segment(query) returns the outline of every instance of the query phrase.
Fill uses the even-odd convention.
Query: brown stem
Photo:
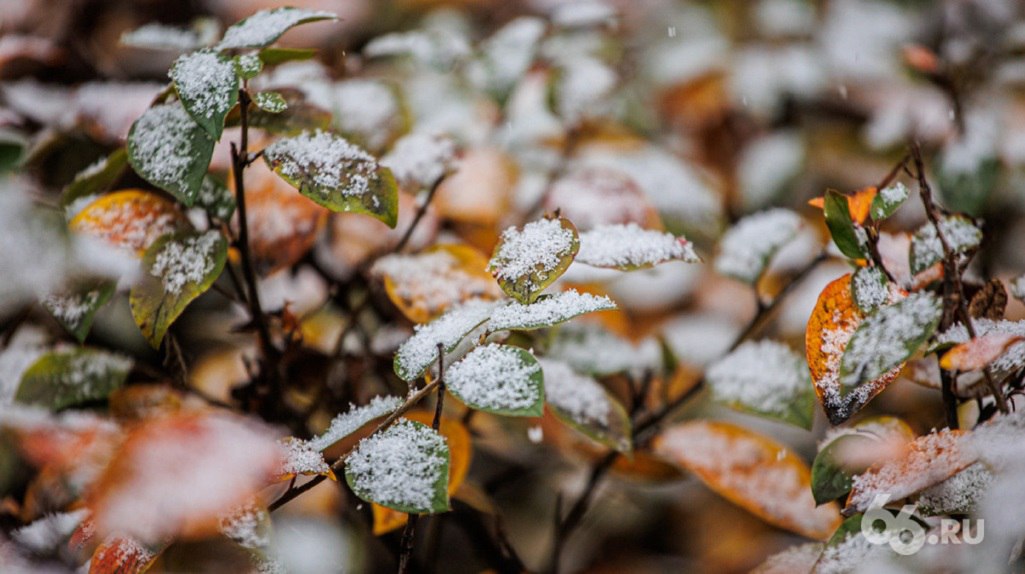
[[[394,253],[399,253],[404,248],[411,238],[415,230],[422,219],[425,215],[441,184],[447,174],[442,174],[434,183],[431,187],[423,203],[419,208],[411,224],[393,250]]]

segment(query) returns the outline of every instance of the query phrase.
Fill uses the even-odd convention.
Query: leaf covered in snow
[[[445,374],[447,387],[460,401],[470,407],[492,413],[510,416],[525,416],[540,417],[543,413],[545,395],[541,367],[531,352],[520,348],[506,345],[488,344],[476,348],[446,370]]]
[[[597,296],[587,293],[582,294],[572,289],[554,294],[542,296],[532,303],[526,305],[515,301],[509,302],[495,309],[489,323],[489,328],[494,331],[505,330],[530,330],[550,327],[587,313],[616,309],[615,303],[606,296]]]
[[[801,218],[795,212],[785,209],[773,209],[748,216],[742,219],[727,232],[720,243],[720,252],[715,261],[715,267],[718,272],[748,283],[755,283],[770,263],[773,256],[796,236],[802,224]]]
[[[507,294],[524,304],[529,304],[536,300],[542,291],[566,271],[579,249],[579,238],[575,227],[566,218],[542,219],[528,223],[521,229],[510,227],[503,232],[488,265],[489,269]]]
[[[590,438],[613,449],[625,453],[630,453],[633,449],[630,417],[624,408],[605,388],[592,378],[578,373],[566,363],[550,359],[540,359],[539,362],[543,370],[546,400],[553,414],[565,423]]]
[[[870,214],[873,220],[878,222],[891,216],[902,206],[909,196],[909,190],[902,182],[896,182],[884,188],[873,198],[870,209]]]
[[[913,235],[910,252],[910,264],[912,273],[916,275],[942,260],[944,256],[943,243],[936,231],[936,227],[930,223],[926,223]],[[967,217],[960,215],[947,215],[940,220],[940,226],[944,240],[949,248],[956,254],[962,254],[978,247],[983,237],[982,231]]]
[[[619,269],[627,271],[646,268],[672,260],[680,260],[690,263],[700,262],[700,258],[696,254],[691,243],[682,237],[676,237],[669,233],[643,229],[634,222],[624,225],[602,225],[580,234],[580,248],[575,260],[596,267]]]
[[[971,371],[983,369],[1004,354],[1009,347],[1025,339],[1020,335],[1009,333],[993,332],[970,340],[964,343],[957,344],[943,355],[940,360],[940,367],[947,370],[966,371]]]
[[[180,101],[174,101],[157,105],[147,110],[133,124],[128,136],[128,155],[130,164],[138,174],[153,185],[170,193],[186,205],[191,205],[199,193],[213,153],[215,141],[205,129],[194,121]]]
[[[854,476],[862,473],[873,464],[886,458],[893,450],[914,438],[914,432],[905,422],[895,417],[879,416],[864,419],[849,427],[839,427],[830,432],[822,442],[811,467],[811,488],[817,504],[822,504],[845,496],[850,491]]]
[[[872,266],[860,267],[854,274],[851,283],[853,299],[860,310],[865,313],[870,313],[886,303],[889,298],[889,289],[887,276],[878,267]]]
[[[23,373],[15,398],[19,403],[38,404],[57,410],[89,401],[105,399],[111,392],[123,385],[134,362],[127,357],[97,349],[81,348],[48,353],[42,356]]]
[[[418,326],[414,335],[401,345],[395,356],[394,369],[402,380],[410,381],[420,377],[438,358],[438,345],[442,346],[445,352],[453,351],[464,337],[488,320],[494,308],[494,303],[474,300],[451,309],[434,321]]]
[[[402,399],[395,396],[376,396],[367,404],[359,406],[351,405],[348,411],[333,418],[327,430],[310,441],[311,447],[322,451],[355,432],[360,428],[374,419],[382,417],[396,410],[402,403]]]
[[[42,304],[59,323],[82,344],[90,330],[97,311],[107,303],[113,295],[116,287],[115,282],[105,281],[80,288],[58,293],[50,294],[42,300]]]
[[[240,82],[234,61],[226,56],[211,50],[202,50],[178,57],[169,73],[181,103],[195,122],[205,130],[213,140],[219,140],[223,130],[225,117],[238,100]]]
[[[337,19],[337,15],[331,12],[310,10],[290,7],[278,8],[260,11],[242,20],[228,28],[223,38],[216,48],[222,50],[249,48],[263,48],[273,43],[282,35],[291,28],[301,24],[319,21]]]

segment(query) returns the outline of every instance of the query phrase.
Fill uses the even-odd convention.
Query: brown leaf
[[[971,297],[969,308],[969,313],[972,317],[999,320],[1003,320],[1008,300],[1007,292],[1002,282],[998,279],[994,279],[989,280],[984,286]]]
[[[982,369],[998,358],[1012,345],[1025,339],[1017,335],[1005,333],[990,333],[957,345],[945,353],[940,360],[940,367],[947,370],[964,371],[972,371]]]

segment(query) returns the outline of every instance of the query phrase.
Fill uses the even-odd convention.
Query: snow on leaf
[[[209,174],[204,180],[199,194],[196,199],[196,206],[203,208],[209,215],[222,221],[229,221],[236,208],[236,199],[232,191],[217,178]]]
[[[592,266],[625,270],[644,269],[670,260],[680,260],[690,263],[700,262],[700,258],[696,254],[691,243],[682,237],[676,237],[669,233],[643,229],[634,222],[624,225],[602,225],[580,234],[580,249],[575,260]]]
[[[940,367],[947,370],[966,371],[981,370],[1004,354],[1010,346],[1025,340],[1021,335],[1006,333],[995,332],[986,334],[957,345],[945,353],[940,360]]]
[[[592,378],[578,373],[569,365],[561,361],[549,359],[538,359],[543,371],[546,401],[552,412],[562,421],[590,438],[615,450],[626,453],[631,452],[633,447],[631,437],[631,421],[624,408],[605,388]]]
[[[373,156],[339,136],[318,130],[313,132],[304,132],[298,136],[279,139],[265,149],[264,158],[268,165],[286,181],[307,197],[333,211],[362,213],[376,217],[391,227],[395,226],[397,218],[397,186],[390,170],[380,167]]]
[[[60,201],[69,217],[76,215],[72,210],[75,205],[80,205],[77,201],[106,191],[120,178],[128,164],[127,148],[121,147],[76,174],[74,179],[62,192]]]
[[[926,223],[913,235],[910,253],[910,265],[912,274],[917,274],[927,269],[943,259],[944,255],[943,245],[936,231],[936,227],[930,223]],[[967,217],[959,215],[949,215],[940,220],[940,227],[944,238],[949,248],[956,254],[962,254],[978,247],[983,237],[982,231]]]
[[[124,356],[96,349],[83,348],[52,352],[42,356],[24,372],[15,397],[16,401],[28,404],[39,404],[55,410],[93,400],[104,399],[115,389],[123,385],[133,364],[132,360]]]
[[[323,475],[334,479],[334,475],[330,467],[325,460],[324,456],[312,441],[308,441],[294,437],[286,437],[281,442],[285,454],[278,475],[278,480],[287,480],[298,475]]]
[[[333,123],[343,135],[374,153],[380,153],[387,145],[408,128],[403,102],[397,89],[391,85],[380,80],[362,79],[351,79],[336,83],[332,94],[334,109]]]
[[[443,31],[420,30],[405,32],[395,32],[382,35],[370,40],[363,49],[363,55],[368,58],[393,57],[409,57],[419,64],[425,64],[441,69],[448,69],[457,62],[464,59],[471,54],[471,48],[465,40],[457,35],[448,34]]]
[[[918,506],[922,513],[928,516],[958,514],[967,514],[973,512],[977,504],[983,497],[994,478],[993,474],[983,463],[976,463],[941,482],[922,491],[917,500]]]
[[[510,416],[529,416],[538,417],[543,414],[544,396],[542,370],[532,353],[521,348],[504,345],[489,344],[476,348],[446,370],[445,376],[448,389],[467,406],[484,411]]]
[[[888,281],[884,273],[878,267],[860,267],[854,274],[851,282],[852,294],[854,300],[860,310],[865,313],[870,313],[885,303],[890,297],[890,291],[888,287]]]
[[[382,417],[393,412],[403,403],[401,397],[380,395],[373,398],[369,403],[359,406],[351,405],[348,411],[338,415],[333,418],[327,430],[310,441],[310,445],[315,449],[323,451],[356,431],[360,428],[374,419]]]
[[[147,571],[157,558],[160,552],[150,548],[131,537],[121,536],[110,536],[94,550],[89,562],[89,574],[141,574]],[[165,544],[156,544],[162,552]]]
[[[552,22],[558,26],[566,28],[587,28],[607,25],[614,22],[616,17],[616,10],[606,2],[598,0],[581,0],[583,1],[564,3],[556,6],[551,16]]]
[[[97,311],[110,300],[114,293],[116,286],[114,282],[100,282],[94,286],[63,292],[50,294],[42,300],[42,304],[58,322],[81,343],[85,340],[91,327]]]
[[[843,392],[878,378],[895,368],[899,368],[933,333],[942,316],[942,304],[938,297],[929,292],[919,292],[910,295],[897,303],[881,308],[861,322],[846,345],[840,367],[839,377]]]
[[[882,190],[873,198],[870,209],[870,214],[873,220],[878,222],[889,217],[899,209],[907,199],[909,195],[909,190],[902,182],[897,182],[888,186]]]
[[[811,573],[824,548],[823,543],[813,542],[792,546],[769,557],[752,571],[751,574],[807,574]]]
[[[855,413],[897,377],[900,369],[896,367],[873,380],[842,392],[840,377],[841,360],[850,339],[865,317],[853,300],[850,274],[846,274],[827,285],[820,294],[807,325],[806,334],[806,357],[818,397],[831,423],[835,425],[842,423]]]
[[[720,244],[720,252],[715,261],[715,267],[718,272],[748,283],[756,282],[777,252],[796,236],[802,224],[801,218],[794,212],[784,209],[772,209],[744,217],[726,233]]]
[[[540,41],[545,32],[545,21],[531,17],[520,17],[506,24],[481,44],[479,57],[467,65],[467,74],[474,84],[500,97],[508,93],[530,67],[534,59]]]
[[[544,289],[557,279],[568,268],[579,248],[578,234],[572,223],[562,217],[550,219],[545,218],[526,224],[521,230],[511,226],[503,232],[487,267],[507,294],[525,304],[533,303]]]
[[[494,304],[489,302],[474,300],[451,309],[433,322],[417,326],[415,334],[401,345],[395,356],[394,367],[396,374],[404,380],[411,381],[422,375],[438,358],[438,345],[442,345],[445,352],[453,351],[466,335],[488,320],[494,308]]]
[[[941,482],[973,464],[977,458],[971,450],[962,447],[964,431],[946,429],[919,437],[907,445],[904,455],[873,466],[866,472],[854,477],[852,490],[845,511],[862,512],[869,508],[876,496],[887,494],[892,501],[900,500]]]
[[[556,107],[560,117],[569,124],[577,124],[589,116],[596,115],[600,111],[600,105],[615,88],[618,79],[614,69],[597,58],[586,56],[569,57],[559,69],[553,88]]]
[[[198,48],[201,43],[200,35],[194,30],[181,28],[155,23],[150,23],[121,35],[120,40],[121,45],[156,50],[170,50],[185,51]]]
[[[181,56],[175,61],[169,73],[181,102],[187,112],[214,140],[219,140],[223,130],[225,117],[237,101],[240,82],[233,60],[212,50],[202,50]]]
[[[446,174],[454,170],[456,162],[456,142],[448,135],[415,132],[399,139],[381,161],[381,165],[389,168],[401,186],[411,190],[430,189]]]
[[[637,223],[640,227],[659,227],[661,223],[658,213],[635,180],[620,169],[596,166],[576,168],[554,181],[544,201],[545,210],[551,212],[558,210],[582,232],[604,225]]]
[[[818,453],[813,462],[811,472],[812,491],[817,503],[821,504],[846,495],[851,489],[853,476],[865,472],[870,466],[902,452],[904,445],[914,439],[914,433],[906,423],[898,418],[886,416],[877,416],[864,419],[851,426],[833,428],[820,443]]]
[[[200,190],[213,153],[214,141],[206,130],[194,121],[180,101],[156,105],[149,109],[133,123],[128,136],[128,150],[129,162],[138,174],[152,184],[170,193],[187,205],[191,205]]]
[[[140,256],[162,235],[188,229],[188,221],[173,201],[152,192],[131,189],[110,193],[92,201],[74,216],[68,224],[71,230],[97,237],[117,247],[128,249]]]
[[[624,372],[638,372],[648,369],[656,369],[661,363],[661,350],[657,341],[651,338],[647,338],[638,343],[633,343],[614,334],[599,325],[590,323],[571,324],[559,329],[549,348],[548,357],[566,362],[578,371],[597,376],[601,376]]]
[[[709,367],[705,375],[714,399],[740,410],[774,418],[807,429],[811,428],[815,400],[813,389],[804,360],[783,343],[767,340],[745,343]]]
[[[449,473],[449,448],[442,435],[422,423],[401,419],[395,425],[362,440],[346,460],[346,481],[360,499],[400,511],[414,513],[437,513],[447,511],[449,507],[447,488]]]
[[[587,293],[582,294],[573,289],[550,295],[546,295],[527,305],[515,301],[509,302],[495,309],[488,326],[492,331],[507,330],[530,330],[550,327],[586,313],[616,309],[615,303],[606,296],[597,296]]]
[[[271,520],[269,512],[264,508],[251,502],[247,502],[222,515],[219,522],[219,529],[222,534],[244,548],[251,549],[260,549],[267,548],[270,543]]]
[[[133,317],[147,340],[154,348],[158,348],[168,328],[193,300],[208,290],[223,270],[227,255],[227,243],[218,231],[211,230],[204,233],[188,233],[164,236],[148,249],[143,259],[144,274],[132,288],[130,294],[130,303]]]
[[[16,530],[11,533],[11,538],[20,545],[39,555],[47,555],[52,553],[68,541],[72,534],[87,516],[89,511],[82,509],[78,509],[70,512],[61,512],[50,514],[35,520],[29,524]]]
[[[999,334],[1005,334],[1025,337],[1025,321],[994,320],[983,318],[975,318],[973,322],[977,336],[982,337]],[[1003,353],[989,364],[998,375],[1025,367],[1025,342],[1011,343]],[[967,343],[971,340],[964,325],[958,323],[938,335],[936,339],[939,345],[950,343],[960,344]]]
[[[284,7],[260,11],[229,27],[220,43],[215,47],[219,50],[226,50],[246,48],[262,48],[271,44],[292,27],[306,23],[327,20],[337,20],[337,15],[331,12],[309,10],[290,7]]]
[[[448,245],[438,245],[416,255],[391,254],[377,260],[371,270],[371,274],[383,278],[385,291],[389,298],[406,317],[416,323],[425,323],[435,318],[454,305],[474,299],[494,300],[503,296],[501,289],[486,270],[487,260],[476,250],[469,246],[452,244]]]
[[[841,522],[837,505],[832,503],[816,507],[810,488],[810,472],[806,464],[791,449],[768,438],[730,423],[707,421],[694,421],[671,427],[655,438],[654,451],[692,472],[714,491],[771,524],[817,540],[826,540]]]
[[[281,94],[277,92],[264,91],[257,93],[254,97],[254,103],[261,109],[272,114],[279,114],[287,110],[288,106],[287,102]]]

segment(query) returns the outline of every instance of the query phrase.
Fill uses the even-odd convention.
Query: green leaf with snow
[[[267,66],[274,66],[293,61],[300,61],[312,59],[318,52],[314,49],[270,47],[260,50],[258,56],[263,63]]]
[[[596,376],[602,376],[626,372],[642,372],[646,370],[657,371],[661,366],[663,361],[661,345],[653,338],[646,338],[636,343],[630,341],[611,332],[596,322],[564,324],[557,330],[549,345],[547,356],[564,361],[580,372]]]
[[[513,300],[496,309],[490,318],[489,327],[492,331],[509,330],[531,330],[551,327],[587,313],[617,309],[615,303],[606,296],[597,296],[586,293],[581,294],[573,289],[550,295],[543,295],[528,306]]]
[[[310,444],[312,448],[323,451],[355,432],[371,421],[392,413],[402,405],[403,401],[399,396],[376,396],[367,404],[359,406],[351,405],[348,411],[335,416],[328,428],[320,435],[310,440]]]
[[[216,48],[220,50],[225,50],[249,48],[263,48],[273,43],[282,35],[291,28],[301,24],[326,20],[337,20],[337,15],[331,12],[310,10],[290,7],[283,7],[256,12],[251,16],[242,20],[228,28],[223,38]]]
[[[398,204],[398,188],[390,170],[379,165],[373,156],[341,137],[328,132],[316,131],[278,140],[265,149],[264,159],[275,172],[307,197],[335,212],[353,212],[371,215],[393,228],[397,222]]]
[[[170,193],[186,205],[191,206],[201,189],[212,155],[215,143],[208,133],[194,121],[179,101],[153,106],[134,122],[128,137],[128,158],[133,169],[143,178],[152,184]]]
[[[223,130],[225,117],[238,100],[240,81],[234,60],[211,50],[202,50],[179,57],[174,63],[169,74],[182,105],[192,118],[215,140],[219,139]]]
[[[152,244],[145,254],[142,261],[143,274],[130,293],[131,311],[136,323],[151,346],[158,349],[167,330],[191,302],[210,288],[223,270],[227,254],[227,242],[218,231],[208,231],[204,233],[188,232],[163,236]]]
[[[262,71],[264,64],[263,60],[258,55],[252,54],[242,54],[234,58],[237,72],[240,78],[244,80],[249,80],[255,78]]]
[[[93,285],[77,289],[64,293],[58,293],[52,294],[43,299],[42,303],[58,323],[76,338],[80,344],[84,341],[94,321],[96,312],[109,301],[115,291],[116,283],[108,281],[104,281]]]
[[[577,230],[570,221],[562,217],[542,219],[528,223],[521,229],[510,227],[503,232],[495,248],[488,265],[489,270],[507,294],[523,304],[529,304],[535,301],[542,292],[566,271],[580,247]]]
[[[236,208],[236,199],[234,195],[224,182],[214,175],[208,174],[203,181],[201,190],[196,199],[196,205],[204,209],[211,217],[224,221],[229,221]]]
[[[909,196],[909,189],[902,183],[896,182],[879,191],[873,199],[870,206],[870,214],[873,220],[877,222],[884,220],[892,215],[902,206]]]
[[[860,267],[853,275],[851,282],[852,297],[859,309],[866,314],[870,313],[885,303],[889,296],[889,287],[887,277],[878,267]]]
[[[814,419],[815,393],[804,359],[782,343],[767,340],[745,343],[709,367],[706,373],[706,379],[714,400],[737,410],[775,419],[806,429],[810,429]]]
[[[540,417],[543,413],[544,399],[543,377],[541,367],[532,353],[524,349],[507,345],[489,344],[476,348],[446,370],[445,375],[448,390],[468,407],[506,416]]]
[[[77,174],[71,183],[63,190],[60,200],[61,205],[66,207],[78,199],[108,191],[121,176],[128,164],[127,150],[122,147]]]
[[[608,447],[623,453],[632,453],[632,427],[630,417],[618,400],[593,378],[577,373],[567,363],[550,359],[539,359],[544,374],[546,401],[551,411],[559,420],[590,438]]]
[[[527,71],[533,63],[542,38],[546,31],[546,24],[542,19],[531,17],[520,17],[506,24],[481,44],[481,49],[477,58],[467,64],[467,75],[476,86],[488,91],[501,101],[505,99],[509,92]]]
[[[715,261],[715,268],[719,273],[750,284],[756,283],[769,265],[773,257],[797,235],[803,224],[801,217],[789,209],[771,209],[744,217],[727,232],[720,243],[719,253]]]
[[[360,499],[402,512],[413,513],[439,513],[449,510],[448,487],[450,460],[449,448],[444,437],[432,428],[418,422],[400,419],[397,423],[362,440],[346,460],[345,478],[350,488]]]
[[[863,472],[868,468],[868,464],[851,464],[845,460],[844,453],[856,449],[870,448],[872,444],[876,439],[866,433],[853,433],[840,436],[823,447],[818,453],[813,462],[811,470],[811,486],[813,495],[817,504],[824,504],[846,495],[851,489],[854,476]]]
[[[104,399],[114,390],[122,386],[126,380],[133,363],[130,358],[98,349],[81,348],[69,350],[53,351],[42,356],[24,372],[15,397],[16,402],[41,405],[56,410],[90,401]]]
[[[277,92],[269,92],[260,92],[255,95],[254,102],[261,110],[273,114],[279,114],[287,110],[288,106],[287,102],[281,94]]]
[[[851,215],[847,196],[842,194],[835,190],[827,190],[824,199],[824,215],[826,223],[835,244],[844,255],[853,259],[863,259],[867,258],[858,237],[856,227]]]
[[[647,268],[673,260],[695,263],[701,261],[693,249],[693,245],[683,237],[676,237],[669,233],[645,229],[632,222],[628,224],[603,225],[580,234],[580,248],[575,260],[591,266],[629,271]]]
[[[418,326],[416,332],[398,348],[394,361],[394,370],[402,380],[411,381],[421,376],[427,369],[437,361],[439,344],[447,352],[453,351],[465,337],[488,320],[494,309],[494,304],[478,300],[469,302],[449,310],[432,322]]]
[[[261,129],[273,134],[294,136],[307,131],[325,130],[331,125],[332,115],[329,111],[323,109],[309,102],[301,91],[289,88],[283,88],[275,92],[283,98],[286,108],[278,112],[271,112],[260,107],[254,102],[249,108],[249,123],[250,127]],[[237,125],[239,117],[234,111],[228,118],[229,125]]]
[[[912,294],[897,303],[880,308],[861,322],[845,348],[841,361],[839,377],[841,384],[841,392],[849,392],[863,383],[877,379],[890,370],[900,365],[915,353],[935,331],[942,315],[942,304],[938,297],[927,291]]]
[[[934,225],[930,222],[923,225],[913,236],[910,251],[910,266],[913,274],[920,273],[943,259],[944,255],[943,245]],[[967,217],[962,215],[947,215],[940,220],[940,226],[943,237],[949,247],[954,253],[962,254],[978,247],[983,237],[982,231]]]

